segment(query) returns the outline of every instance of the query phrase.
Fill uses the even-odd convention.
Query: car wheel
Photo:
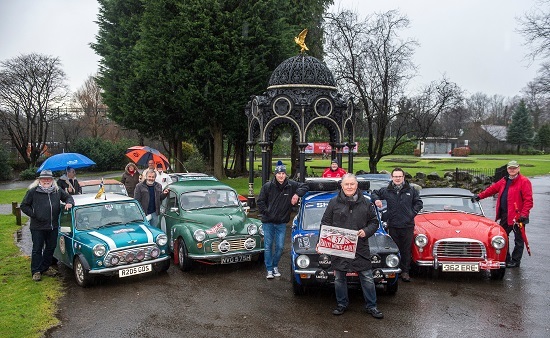
[[[506,270],[506,268],[499,268],[501,269],[497,269],[491,270],[490,274],[490,278],[493,280],[502,280],[504,277]]]
[[[76,256],[75,259],[73,267],[73,271],[74,273],[75,279],[78,285],[82,287],[87,287],[93,285],[94,279],[91,275],[90,277],[89,271],[84,267],[80,258],[81,257]]]
[[[263,264],[264,262],[264,253],[259,253],[261,254],[257,255],[257,259],[254,261],[258,264]]]
[[[169,269],[170,265],[170,259],[166,260],[156,263],[153,264],[153,269],[158,273],[166,272]]]
[[[184,238],[179,238],[178,241],[178,264],[179,268],[183,271],[187,271],[191,270],[192,262],[192,260],[188,257],[188,253],[186,245],[183,239]]]
[[[305,287],[297,282],[296,277],[296,276],[293,272],[292,277],[292,283],[294,295],[299,296],[304,295],[305,293]]]
[[[399,283],[399,279],[397,277],[392,284],[386,284],[385,289],[385,293],[389,295],[395,295],[398,290]]]

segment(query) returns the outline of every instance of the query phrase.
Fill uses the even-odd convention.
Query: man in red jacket
[[[339,178],[343,177],[346,173],[347,172],[343,169],[339,167],[338,162],[335,158],[331,163],[330,167],[325,170],[322,175],[323,178],[327,177],[332,178]]]
[[[508,176],[504,177],[474,197],[477,200],[492,196],[498,193],[498,197],[496,205],[496,220],[500,220],[500,225],[504,228],[508,235],[513,229],[515,246],[511,255],[509,249],[507,255],[507,268],[519,268],[524,248],[524,242],[519,228],[517,224],[519,222],[525,224],[529,223],[529,213],[533,206],[533,202],[532,185],[528,178],[520,174],[520,167],[517,161],[510,161],[507,165]],[[519,213],[516,212],[516,208]]]

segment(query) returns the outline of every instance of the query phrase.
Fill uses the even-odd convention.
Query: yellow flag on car
[[[103,177],[100,184],[100,186],[99,191],[97,193],[95,197],[95,199],[100,199],[102,195],[103,195],[105,191],[104,186]]]

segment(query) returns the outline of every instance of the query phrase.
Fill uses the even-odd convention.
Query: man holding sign
[[[337,301],[337,308],[333,311],[333,315],[340,315],[345,312],[349,304],[346,274],[350,272],[356,272],[359,277],[363,294],[366,304],[365,308],[367,313],[378,319],[383,318],[383,313],[376,308],[376,292],[373,278],[368,238],[374,234],[379,226],[374,207],[371,202],[365,198],[363,194],[358,188],[358,183],[355,175],[349,173],[343,176],[341,183],[342,188],[338,195],[331,199],[321,220],[321,224],[355,231],[358,237],[354,259],[347,254],[340,256],[333,253],[331,259],[335,277],[335,290]],[[322,248],[318,245],[318,250]]]

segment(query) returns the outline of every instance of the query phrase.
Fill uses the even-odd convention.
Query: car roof
[[[369,180],[374,180],[391,181],[391,175],[389,174],[383,174],[375,173],[377,174],[372,174],[368,173],[370,174],[361,174],[356,176],[359,178],[363,178]]]
[[[419,190],[420,197],[431,196],[453,196],[472,197],[473,193],[470,191],[466,189],[458,188],[426,188]]]
[[[94,193],[88,193],[86,194],[74,195],[72,196],[75,202],[75,206],[80,206],[98,204],[111,202],[128,201],[133,201],[134,199],[130,197],[124,195],[113,193],[105,193],[98,199],[95,198],[96,194]]]
[[[87,180],[79,181],[79,185],[82,186],[88,186],[97,185],[101,184],[102,180],[98,179],[93,179],[95,180]],[[123,184],[119,181],[114,179],[104,179],[103,182],[104,184],[109,185],[116,185]]]
[[[215,180],[185,180],[171,183],[168,187],[169,189],[181,192],[184,191],[192,191],[210,189],[225,189],[234,190],[233,188],[219,181]]]

